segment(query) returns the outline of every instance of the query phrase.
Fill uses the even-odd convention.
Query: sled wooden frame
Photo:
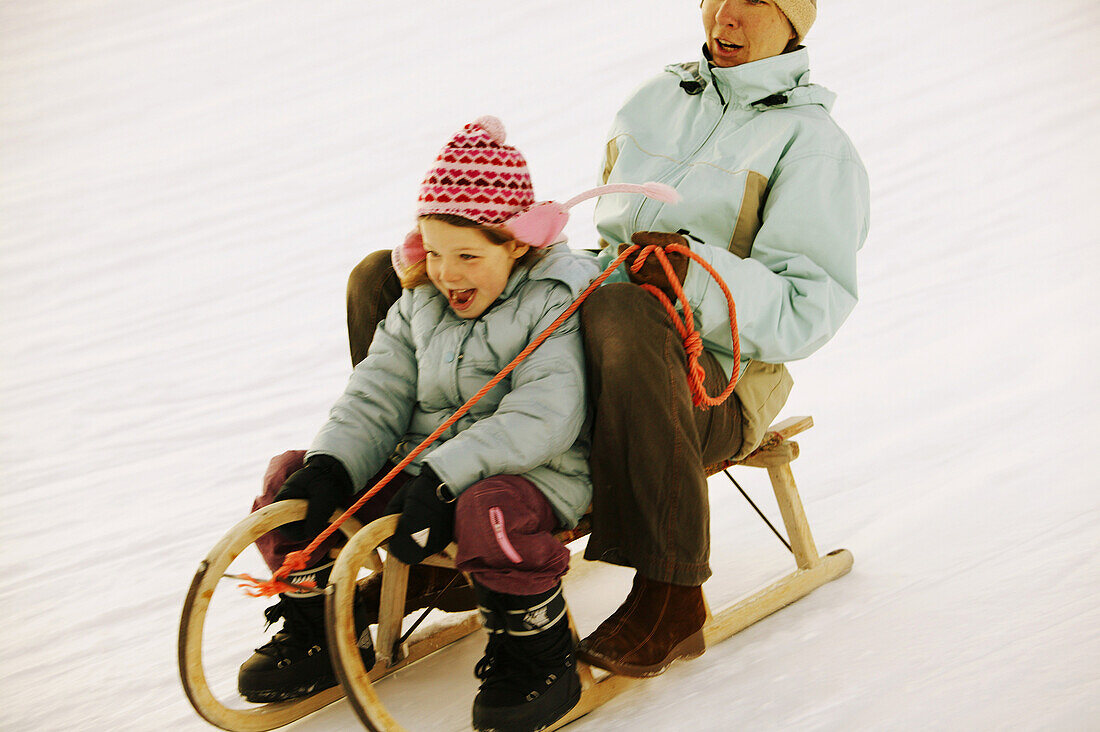
[[[237,732],[260,732],[281,727],[305,716],[343,697],[343,691],[337,686],[300,700],[238,708],[226,706],[214,695],[208,684],[202,662],[202,639],[207,610],[215,590],[231,563],[262,535],[281,525],[305,518],[306,500],[289,500],[269,505],[254,512],[229,530],[201,562],[188,591],[182,612],[178,640],[178,661],[180,677],[187,697],[200,716],[213,725]],[[361,529],[361,523],[353,519],[340,528],[350,537]]]
[[[366,727],[373,730],[397,731],[404,729],[386,710],[372,689],[374,682],[480,629],[480,622],[476,612],[399,648],[396,664],[390,654],[401,633],[408,566],[387,555],[384,565],[377,551],[394,532],[396,516],[383,517],[364,528],[352,519],[341,528],[350,538],[337,559],[326,592],[326,623],[329,643],[340,684],[303,699],[238,708],[228,707],[215,697],[207,683],[202,664],[202,634],[208,606],[219,581],[233,560],[260,536],[278,526],[305,518],[305,500],[278,502],[249,515],[229,531],[200,564],[185,600],[180,626],[178,656],[180,675],[187,697],[201,717],[213,725],[234,732],[263,732],[294,722],[347,695],[352,707]],[[789,465],[799,454],[798,445],[789,439],[813,426],[811,417],[795,417],[773,425],[760,448],[744,459],[707,467],[710,475],[737,464],[767,469],[796,561],[796,570],[716,613],[709,611],[704,633],[707,645],[715,644],[850,571],[853,556],[844,548],[819,557]],[[359,570],[365,567],[374,571],[384,568],[376,642],[377,661],[369,672],[361,662],[352,612],[352,599]],[[583,688],[581,700],[565,717],[546,729],[556,729],[580,717],[642,680],[615,675],[578,663]],[[430,559],[426,563],[453,567],[454,545]],[[569,542],[587,534],[584,521],[581,527],[558,534],[563,541]]]
[[[227,706],[214,695],[207,682],[202,662],[202,637],[206,613],[214,592],[232,561],[258,538],[274,528],[305,517],[307,502],[303,500],[290,500],[272,504],[252,513],[232,528],[215,546],[200,564],[189,589],[182,612],[178,642],[178,660],[180,676],[187,698],[201,717],[214,726],[235,732],[262,732],[287,725],[344,697],[344,690],[338,685],[299,700],[237,707]],[[398,665],[379,664],[370,678],[375,681],[481,628],[479,618],[473,614],[458,623],[410,645],[408,656]],[[340,529],[349,537],[361,532],[363,525],[352,517]],[[375,570],[381,569],[381,562],[368,562],[367,566]],[[334,512],[332,521],[341,513]],[[232,583],[232,591],[240,591]]]
[[[390,715],[373,690],[373,682],[382,676],[391,662],[394,670],[420,657],[419,649],[427,640],[408,648],[397,648],[404,614],[408,566],[389,556],[385,559],[376,642],[376,665],[371,671],[365,668],[358,650],[352,610],[356,579],[360,568],[377,566],[377,549],[388,540],[396,526],[397,516],[388,516],[371,523],[352,538],[339,554],[326,591],[326,631],[335,669],[349,701],[364,725],[375,732],[398,732],[405,729]],[[709,475],[736,464],[767,469],[789,539],[796,566],[795,570],[714,614],[708,609],[704,634],[707,645],[712,646],[850,571],[854,559],[846,549],[839,549],[822,556],[818,554],[789,463],[798,456],[798,445],[789,438],[813,426],[811,417],[794,417],[772,426],[761,448],[744,459],[708,467]],[[582,685],[582,698],[569,713],[545,729],[554,730],[573,721],[643,680],[612,674],[577,662]],[[429,559],[427,563],[453,567],[453,543],[445,552]],[[455,636],[433,646],[440,647],[461,637],[454,628],[466,628],[465,624],[441,631]],[[585,534],[574,530],[561,533],[562,541],[571,541]],[[569,616],[575,640],[578,632]]]

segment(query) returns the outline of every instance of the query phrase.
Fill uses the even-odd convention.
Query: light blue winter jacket
[[[365,486],[389,458],[398,462],[458,409],[562,313],[599,272],[595,260],[558,243],[531,267],[516,267],[498,301],[478,319],[462,319],[452,311],[443,295],[431,284],[404,291],[378,327],[366,358],[355,367],[347,387],[308,452],[334,455],[346,467],[357,489]],[[589,473],[583,350],[577,315],[573,315],[406,469],[415,475],[423,461],[457,494],[479,480],[502,473],[526,476],[546,495],[564,526],[574,526],[592,500]]]
[[[704,243],[692,241],[690,246],[719,272],[734,296],[739,329],[742,379],[738,384],[746,430],[741,456],[754,447],[783,403],[792,383],[785,367],[776,364],[806,357],[832,337],[857,302],[856,257],[868,231],[869,188],[865,169],[852,144],[828,113],[836,95],[809,82],[808,53],[803,49],[731,68],[711,68],[706,61],[674,65],[640,87],[617,114],[607,144],[603,180],[608,183],[658,181],[674,186],[684,199],[675,205],[616,193],[599,198],[594,218],[602,240],[601,262],[608,262],[635,231],[688,231]],[[734,362],[727,303],[719,287],[699,264],[690,264],[684,286],[706,349],[715,354],[729,376]],[[625,281],[625,267],[614,278]]]

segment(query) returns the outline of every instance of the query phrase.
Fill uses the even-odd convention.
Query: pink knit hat
[[[463,127],[443,148],[422,182],[418,198],[417,215],[438,214],[454,214],[487,225],[500,224],[516,213],[534,204],[535,200],[531,178],[523,155],[513,147],[504,144],[506,131],[498,118],[485,116]]]
[[[568,209],[585,199],[612,192],[635,192],[668,202],[679,201],[679,195],[671,187],[655,183],[602,186],[578,195],[561,205],[551,201],[536,203],[530,175],[523,155],[513,147],[504,144],[506,134],[501,120],[492,116],[484,116],[463,127],[443,148],[421,185],[418,198],[417,217],[432,214],[452,214],[486,225],[506,229],[518,240],[535,247],[547,246],[556,242],[568,219]],[[425,258],[422,240],[418,229],[414,229],[392,253],[393,266],[400,273],[410,265]]]

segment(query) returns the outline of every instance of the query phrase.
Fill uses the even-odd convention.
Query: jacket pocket
[[[734,390],[741,403],[742,423],[742,447],[732,459],[740,459],[748,455],[760,444],[768,429],[784,405],[793,385],[793,379],[784,364],[773,364],[750,360],[745,368]]]

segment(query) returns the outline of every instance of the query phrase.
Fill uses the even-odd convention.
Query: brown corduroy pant
[[[585,558],[633,567],[649,579],[683,585],[701,585],[711,574],[709,567],[710,527],[708,491],[704,466],[725,460],[740,448],[742,438],[741,407],[735,394],[720,406],[705,410],[694,408],[686,376],[688,360],[680,337],[658,300],[634,284],[616,283],[595,290],[581,309],[590,405],[593,410],[593,432],[590,465],[594,487],[592,527]],[[402,291],[386,250],[369,254],[350,274],[347,294],[349,335],[353,365],[365,357],[377,325]],[[723,390],[728,380],[717,360],[705,351],[700,361],[706,373],[706,392],[713,395]]]
[[[604,286],[593,293],[581,308],[589,397],[594,413],[590,466],[594,487],[592,530],[585,553],[586,558],[634,567],[648,579],[683,585],[701,585],[709,576],[709,500],[704,466],[729,458],[741,445],[741,413],[736,394],[717,407],[706,410],[694,408],[687,380],[687,357],[680,336],[657,299],[634,284],[618,283]],[[729,381],[714,356],[704,351],[700,361],[706,373],[706,392],[715,396]]]

